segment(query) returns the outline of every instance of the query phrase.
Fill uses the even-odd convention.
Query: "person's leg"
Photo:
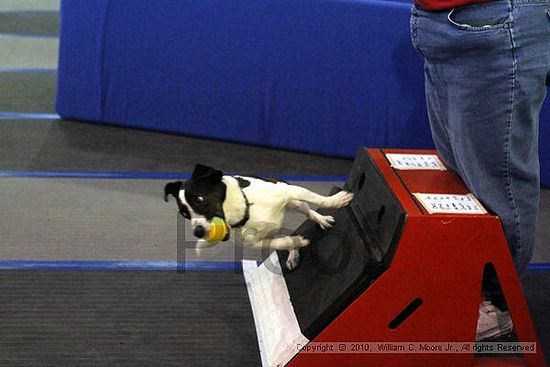
[[[510,194],[515,198],[518,209],[517,223],[505,225],[506,233],[516,228],[517,234],[516,247],[512,251],[519,275],[523,276],[533,254],[539,206],[540,184],[540,169],[538,151],[538,142],[539,120],[541,108],[546,95],[546,80],[550,72],[550,0],[522,0],[514,2],[514,26],[511,30],[515,46],[516,73],[513,100],[512,122],[510,134],[510,160],[509,164],[510,180]]]
[[[434,13],[414,9],[411,21],[413,42],[425,59],[425,79],[428,110],[435,144],[446,163],[460,175],[470,189],[489,209],[500,217],[518,273],[523,273],[532,255],[538,206],[539,184],[538,151],[538,117],[546,89],[544,84],[550,62],[550,42],[549,19],[547,13],[549,3],[539,1],[535,3],[524,2],[513,4],[509,1],[497,1],[485,4],[469,6],[448,12]]]

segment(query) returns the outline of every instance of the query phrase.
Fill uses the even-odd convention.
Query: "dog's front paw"
[[[349,205],[349,204],[353,199],[354,194],[350,192],[342,191],[341,191],[337,193],[329,197],[329,198],[331,202],[331,207],[336,208],[340,208]]]
[[[312,217],[311,219],[315,221],[323,230],[327,230],[330,229],[335,221],[334,217],[330,215],[322,215],[316,212],[312,212]]]
[[[285,264],[288,270],[292,271],[298,267],[300,260],[300,255],[298,250],[290,250],[289,253],[288,258]]]

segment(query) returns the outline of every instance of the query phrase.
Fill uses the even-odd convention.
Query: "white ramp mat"
[[[277,253],[273,252],[269,258],[258,267],[255,261],[243,260],[243,271],[252,308],[263,367],[278,367],[287,364],[309,340],[302,334],[297,320],[294,311],[280,266]]]

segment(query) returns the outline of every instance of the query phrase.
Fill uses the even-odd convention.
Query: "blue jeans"
[[[501,220],[517,271],[522,276],[532,256],[538,213],[540,187],[538,147],[538,133],[539,115],[546,92],[545,82],[550,75],[550,0],[500,0],[482,4],[472,5],[441,12],[430,12],[413,6],[411,21],[412,43],[425,60],[425,85],[428,113],[435,145],[447,165],[458,173],[472,192]]]

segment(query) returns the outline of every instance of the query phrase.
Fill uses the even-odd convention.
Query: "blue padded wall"
[[[379,147],[432,148],[424,101],[422,61],[412,47],[409,35],[410,3],[403,1],[351,0],[165,0],[161,2],[152,0],[100,0],[78,1],[62,0],[59,73],[57,112],[64,118],[127,126],[336,156],[353,157],[359,146]],[[550,148],[542,147],[544,181],[550,185]],[[541,136],[550,136],[550,131],[544,133],[541,128]],[[546,108],[543,119],[550,115]]]

